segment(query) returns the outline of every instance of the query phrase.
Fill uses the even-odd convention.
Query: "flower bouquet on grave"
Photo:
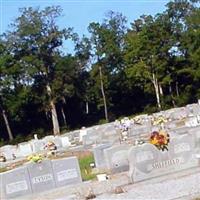
[[[158,131],[160,132],[156,131],[152,132],[150,138],[150,143],[156,146],[158,149],[163,151],[166,150],[168,151],[168,145],[170,141],[170,137],[169,134],[162,130]]]
[[[56,146],[54,142],[50,141],[45,145],[44,149],[48,150],[47,155],[48,157],[54,155],[52,156],[56,155],[57,146]]]
[[[152,121],[152,123],[155,127],[157,125],[161,125],[161,126],[167,122],[168,121],[167,118],[163,117],[164,116],[160,116],[156,118],[155,117]]]
[[[44,159],[43,158],[41,154],[34,154],[29,156],[28,155],[27,160],[35,163],[42,163],[40,162]]]
[[[57,150],[57,147],[54,142],[50,141],[45,145],[45,147],[44,148],[51,151]]]

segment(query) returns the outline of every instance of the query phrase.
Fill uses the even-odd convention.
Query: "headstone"
[[[84,146],[92,145],[93,143],[92,139],[91,141],[88,135],[84,135],[83,137],[82,135],[82,142]]]
[[[106,164],[104,152],[104,149],[111,147],[112,144],[110,143],[106,143],[108,144],[99,144],[94,147],[93,148],[93,152],[94,156],[95,164],[97,168],[106,168]]]
[[[166,123],[165,124],[166,129],[173,129],[177,127],[176,124],[176,122],[174,121],[170,121]]]
[[[17,151],[17,147],[13,145],[6,145],[0,148],[0,154],[3,154],[6,158],[6,160],[12,160],[13,159],[13,155],[15,155]]]
[[[79,140],[81,143],[83,140],[83,136],[87,135],[87,129],[84,127],[82,127],[80,131]]]
[[[33,193],[35,193],[51,189],[55,188],[55,182],[52,167],[51,161],[49,160],[44,160],[40,163],[31,163],[27,164],[27,166],[29,174],[31,185]]]
[[[186,122],[185,123],[186,126],[189,127],[195,127],[199,125],[199,122],[198,117],[200,116],[195,116],[193,117],[187,118]]]
[[[129,145],[124,144],[122,145],[113,146],[104,150],[105,158],[107,164],[107,168],[111,170],[112,173],[127,171],[129,169],[128,156],[128,152],[131,146]]]
[[[135,182],[172,173],[193,167],[198,166],[198,161],[195,157],[194,146],[194,137],[188,135],[182,135],[171,139],[171,141],[168,146],[169,150],[163,152],[157,149],[154,145],[150,144],[144,144],[140,146],[132,147],[129,152],[129,157],[130,169],[129,171],[132,182]]]
[[[23,156],[27,156],[33,153],[31,144],[26,142],[18,144],[19,152],[20,155]]]
[[[188,133],[195,138],[195,148],[197,152],[200,152],[200,126],[196,126],[198,127],[193,127],[188,130]]]
[[[52,166],[55,179],[55,182],[57,187],[64,186],[69,184],[73,184],[80,183],[82,180],[79,165],[78,161],[76,157],[68,157],[70,158],[66,158],[57,160],[52,160]]]
[[[102,137],[102,136],[103,135],[99,134],[93,130],[89,130],[87,133],[87,135],[83,135],[82,140],[83,145],[86,146],[90,145],[95,144],[101,143]]]
[[[200,105],[199,104],[195,104],[197,105],[193,106],[193,112],[195,116],[200,115]]]
[[[188,133],[189,128],[185,126],[185,127],[176,128],[172,129],[173,132],[179,135],[189,134]]]
[[[54,142],[55,138],[55,136],[51,135],[47,135],[49,136],[45,136],[43,139],[44,142],[47,143],[51,141]]]
[[[136,125],[132,127],[131,128],[129,132],[130,137],[133,136],[138,136],[142,134],[150,133],[151,131],[151,126],[141,125]]]
[[[61,136],[60,138],[62,145],[62,147],[66,147],[70,146],[71,143],[69,141],[69,137],[67,136]]]
[[[57,148],[59,148],[63,147],[62,144],[61,137],[59,136],[55,136],[54,141],[53,141],[55,144]]]
[[[31,186],[30,184],[28,172],[26,167],[19,167],[21,168],[16,168],[16,169],[1,173],[0,176],[1,183],[0,184],[0,197],[3,199],[18,197],[19,196],[31,194]]]
[[[80,142],[80,130],[76,130],[72,132],[73,136],[73,141],[76,142]]]
[[[36,153],[44,150],[45,144],[46,143],[42,140],[31,140],[30,143],[32,146],[33,153]]]

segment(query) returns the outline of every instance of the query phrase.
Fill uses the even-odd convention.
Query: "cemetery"
[[[0,147],[0,192],[1,199],[33,199],[34,195],[42,194],[51,191],[55,193],[60,191],[60,196],[64,191],[64,187],[68,188],[69,199],[78,199],[107,198],[116,195],[120,195],[112,197],[121,199],[129,197],[135,199],[134,194],[128,192],[135,188],[145,187],[145,183],[151,183],[158,184],[163,178],[166,182],[167,177],[177,176],[177,181],[188,174],[192,175],[199,174],[200,166],[200,104],[192,104],[182,107],[158,112],[151,115],[141,115],[131,118],[126,118],[105,124],[81,129],[58,136],[47,136],[38,140],[36,134],[32,140],[16,145],[8,145]],[[190,185],[197,190],[195,194],[200,194],[198,183],[200,179],[196,179],[197,185]],[[179,179],[177,174],[181,174]],[[111,193],[112,191],[112,195],[105,196]]]
[[[91,199],[118,200],[128,199],[135,200],[200,200],[200,11],[200,0],[64,0],[59,1],[51,0],[0,0],[0,189],[0,200],[87,200]]]

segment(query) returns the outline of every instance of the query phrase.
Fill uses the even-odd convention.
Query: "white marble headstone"
[[[27,156],[33,153],[31,144],[26,142],[25,143],[21,143],[18,145],[19,151],[19,155],[23,156]]]

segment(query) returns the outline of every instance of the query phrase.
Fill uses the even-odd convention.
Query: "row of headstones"
[[[72,184],[76,184],[82,182],[82,180],[78,161],[76,157],[70,157],[65,159],[53,160],[44,160],[40,163],[29,163],[24,166],[20,167],[4,173],[0,173],[0,195],[1,199],[13,198],[18,196],[29,195],[33,193],[36,193],[62,186]]]
[[[200,105],[199,103],[197,104],[189,104],[184,107],[182,107],[174,108],[163,111],[157,112],[158,113],[153,113],[153,116],[159,116],[161,115],[166,117],[167,118],[172,118],[170,119],[175,120],[188,117],[193,116],[195,116],[200,115]]]
[[[19,143],[16,147],[16,145],[6,145],[0,148],[0,152],[5,156],[7,160],[9,160],[13,159],[13,155],[18,158],[24,157],[34,153],[38,153],[44,151],[44,148],[46,144],[50,141],[54,142],[58,149],[64,149],[72,147],[71,143],[75,141],[83,142],[82,143],[85,148],[86,146],[94,144],[101,143],[107,140],[113,140],[114,136],[117,140],[116,135],[116,131],[112,123],[108,123],[108,124],[101,125],[86,129],[84,134],[81,137],[81,130],[74,131],[63,135],[54,137],[53,135],[47,136],[42,139],[34,139],[28,142]]]
[[[40,140],[32,140],[28,142],[20,143],[18,147],[11,145],[5,146],[0,148],[1,152],[5,155],[8,160],[13,158],[13,153],[17,157],[23,157],[29,155],[33,153],[37,153],[44,150],[44,146],[49,141],[53,141],[59,149],[64,148],[70,146],[72,141],[76,140],[82,142],[83,146],[86,147],[89,145],[103,143],[107,141],[112,141],[112,143],[117,143],[119,140],[119,134],[120,130],[114,128],[114,123],[109,123],[101,125],[95,126],[85,129],[82,136],[81,134],[81,130],[74,131],[57,137],[51,136],[47,136]],[[175,108],[157,113],[152,114],[155,116],[161,114],[167,117],[175,115],[178,116],[189,116],[189,112],[191,115],[182,126],[177,126],[177,122],[176,120],[169,122],[165,125],[166,128],[174,132],[182,132],[190,127],[194,127],[198,125],[198,121],[196,116],[200,116],[200,106],[197,104],[191,104],[181,108]],[[146,134],[151,132],[156,127],[152,127],[151,123],[147,119],[147,123],[143,125],[134,125],[129,129],[128,134],[129,137],[139,136],[142,134]],[[144,115],[143,117],[148,117],[148,115]]]
[[[14,155],[17,158],[25,157],[34,153],[37,153],[45,150],[45,145],[50,141],[54,142],[57,147],[58,148],[69,147],[70,145],[69,138],[66,136],[55,137],[53,136],[46,136],[45,138],[41,139],[35,139],[28,142],[19,143],[16,147],[16,145],[7,145],[0,148],[1,154],[3,154],[6,158],[8,160],[13,159]]]
[[[137,146],[128,145],[126,144],[114,146],[110,143],[98,145],[93,149],[96,167],[99,168],[110,169],[113,173],[125,171],[129,170],[131,180],[134,182],[144,180],[150,178],[155,177],[189,168],[199,166],[198,160],[195,156],[195,153],[200,150],[200,135],[199,133],[200,129],[195,128],[187,134],[180,135],[171,138],[169,145],[169,151],[161,152],[153,145],[149,144],[145,144]],[[38,192],[73,183],[77,183],[81,181],[80,169],[76,158],[72,157],[66,159],[49,161],[45,160],[40,163],[30,163],[22,167],[0,174],[1,184],[1,196],[12,197],[19,195],[24,195]]]
[[[185,119],[183,123],[180,124],[179,121],[174,121],[168,122],[164,125],[164,129],[170,133],[175,134],[182,134],[186,133],[190,130],[191,130],[196,127],[199,127],[200,125],[200,119],[198,123],[197,118],[198,117],[191,117],[186,119]],[[153,126],[150,124],[148,124],[143,125],[131,126],[129,130],[128,131],[128,137],[133,137],[138,138],[142,135],[149,134],[154,131],[158,131],[160,128],[160,126]]]
[[[98,145],[95,147],[93,149],[94,156],[96,167],[102,169],[109,169],[112,173],[127,171],[129,170],[131,179],[134,182],[174,172],[189,168],[199,166],[198,160],[195,156],[200,150],[200,128],[189,131],[189,134],[176,135],[176,136],[171,138],[171,140],[168,146],[168,151],[161,151],[157,149],[154,145],[147,143],[142,145],[134,146],[126,144],[113,146],[109,143]]]
[[[134,124],[129,131],[129,136],[133,136],[151,132],[152,129],[151,120],[150,121],[151,116],[155,116],[154,117],[162,115],[163,116],[172,120],[166,124],[166,128],[169,129],[174,129],[178,127],[181,127],[180,123],[178,126],[178,124],[180,119],[185,118],[186,118],[185,122],[186,123],[182,125],[182,127],[194,127],[198,125],[198,121],[196,117],[200,115],[200,105],[198,104],[190,104],[185,107],[175,108],[155,113],[150,116],[148,115],[141,115],[141,117],[145,119],[145,123],[142,125],[136,125]],[[111,122],[113,123],[102,124],[104,125],[98,125],[88,128],[84,130],[78,130],[71,133],[67,135],[70,136],[70,141],[77,139],[82,142],[84,146],[95,144],[103,143],[107,141],[114,141],[113,144],[114,142],[119,140],[119,134],[118,134],[120,130],[116,129],[115,128],[115,123]]]

